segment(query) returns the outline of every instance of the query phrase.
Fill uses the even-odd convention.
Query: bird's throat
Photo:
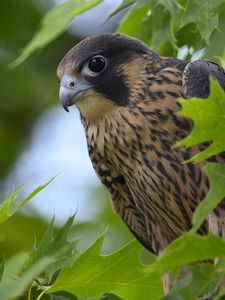
[[[76,104],[84,121],[90,124],[95,124],[103,118],[109,113],[116,109],[117,105],[112,101],[108,99],[101,94],[93,90],[89,90]]]

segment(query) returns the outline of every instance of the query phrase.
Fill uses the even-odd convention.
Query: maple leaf
[[[50,289],[46,292],[50,293],[63,290],[73,293],[79,297],[83,298],[87,298],[97,297],[106,293],[110,292],[122,298],[132,300],[143,299],[156,300],[162,293],[162,284],[159,272],[153,274],[151,273],[146,273],[147,267],[140,262],[140,254],[142,247],[137,241],[132,241],[119,250],[109,255],[100,255],[100,250],[102,246],[103,236],[95,241],[87,250],[85,250],[75,262],[72,267],[64,269]]]
[[[207,0],[198,0],[200,1],[193,0],[189,0],[185,8],[184,14],[182,18],[181,25],[183,26],[189,23],[195,23],[198,30],[199,31],[202,38],[208,44],[211,35],[215,28],[216,29],[218,30],[218,10],[220,6],[220,5],[224,3],[224,0],[213,0],[215,1]]]
[[[206,100],[195,98],[188,100],[180,100],[180,102],[182,109],[179,113],[179,115],[187,118],[193,120],[194,126],[192,132],[185,138],[178,142],[177,142],[175,146],[184,146],[189,147],[206,142],[210,142],[210,146],[203,151],[197,154],[186,162],[196,162],[207,159],[212,156],[221,152],[225,151],[225,93],[217,82],[211,79],[210,86],[210,97]]]

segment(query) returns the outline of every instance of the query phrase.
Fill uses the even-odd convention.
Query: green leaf
[[[60,5],[56,6],[45,15],[41,21],[40,28],[35,35],[27,45],[24,49],[19,57],[15,61],[11,63],[10,67],[15,67],[23,62],[36,50],[45,46],[61,34],[67,27],[74,17],[80,14],[93,7],[103,0],[92,0],[88,1],[78,0],[70,0]]]
[[[179,296],[180,295],[169,294],[165,296],[161,299],[164,300],[184,300],[183,297]]]
[[[225,257],[225,242],[217,236],[210,233],[206,236],[202,236],[188,232],[184,234],[180,237],[175,240],[170,244],[167,247],[163,253],[158,259],[155,263],[148,267],[150,272],[165,271],[163,272],[173,269],[173,268],[189,264],[200,261],[202,261],[217,257]]]
[[[115,295],[111,294],[106,293],[108,294],[102,295],[104,296],[99,299],[100,300],[120,300],[123,299]]]
[[[3,300],[15,299],[22,294],[27,287],[31,284],[36,276],[40,274],[43,270],[47,268],[52,259],[46,257],[42,259],[32,266],[25,272],[20,276],[24,265],[28,257],[27,253],[20,253],[13,257],[8,260],[5,265],[5,269],[3,275],[2,280],[0,283],[0,299]]]
[[[133,4],[137,1],[133,0],[123,0],[121,4],[109,15],[112,16],[116,14],[120,11],[129,6],[132,4]]]
[[[205,52],[204,57],[207,59],[213,59],[214,62],[216,58],[218,63],[221,63],[219,57],[222,57],[225,46],[225,39],[223,38],[225,35],[225,3],[224,1],[224,5],[221,6],[219,10],[219,30],[215,30],[212,35],[210,39],[210,43],[205,50]]]
[[[152,47],[154,50],[158,51],[168,42],[176,48],[176,39],[174,34],[174,30],[180,11],[179,9],[181,8],[176,0],[169,1],[158,1],[140,0],[132,7],[122,21],[118,29],[119,32],[130,35],[134,36],[140,39]],[[160,14],[160,18],[158,17]]]
[[[203,264],[198,264],[190,267],[190,272],[191,274],[189,276],[178,281],[173,288],[172,292],[167,296],[163,296],[162,300],[175,299],[179,299],[179,297],[184,300],[198,299],[199,298],[197,297],[202,295],[203,291],[210,281],[214,276],[214,268],[212,264],[205,264],[201,263]]]
[[[121,23],[117,31],[121,33],[133,36],[139,39],[148,44],[150,43],[151,36],[152,34],[151,21],[150,16],[148,16],[149,10],[150,12],[150,8],[151,0],[150,2],[146,0],[141,0],[137,2],[136,2],[134,6],[130,9],[121,22]]]
[[[174,32],[175,27],[178,16],[179,15],[180,7],[177,2],[178,1],[173,0],[169,0],[163,1],[165,0],[161,0],[156,2],[152,9],[152,30],[153,34],[151,47],[157,51],[159,51],[162,46],[166,43],[169,42],[176,50],[177,46],[176,43],[177,43],[176,38]]]
[[[209,42],[210,37],[213,31],[216,29],[218,30],[218,17],[219,9],[220,5],[224,3],[224,0],[213,0],[215,1],[207,0],[198,0],[200,1],[192,0],[188,0],[187,5],[186,5],[183,17],[181,21],[181,25],[183,26],[189,23],[195,23],[197,28],[200,33],[203,40],[208,44]]]
[[[3,202],[0,207],[0,224],[4,222],[14,214],[23,206],[41,191],[55,179],[55,177],[54,177],[51,179],[46,183],[42,185],[41,185],[30,193],[25,199],[18,201],[18,197],[20,196],[22,191],[24,187],[24,185],[21,186],[17,189],[11,192],[11,193]]]
[[[5,264],[5,255],[3,255],[3,258],[1,262],[0,263],[0,282],[1,280],[4,272]]]
[[[38,286],[43,289],[43,294],[47,288],[42,284],[49,284],[54,278],[60,270],[66,266],[70,266],[78,254],[75,248],[76,241],[70,242],[67,241],[67,236],[73,223],[74,216],[71,216],[64,226],[58,231],[55,237],[53,237],[54,218],[47,228],[45,234],[44,234],[39,246],[34,245],[30,254],[24,253],[19,254],[8,260],[5,264],[2,280],[0,283],[0,300],[6,300],[11,299],[20,295],[25,291],[25,289],[32,285],[34,280],[38,282]]]
[[[223,289],[218,293],[220,294],[216,295],[216,298],[215,296],[213,300],[224,300],[225,298],[225,289]]]
[[[137,299],[157,299],[162,293],[160,274],[178,267],[196,262],[213,258],[225,256],[225,242],[218,237],[212,234],[206,236],[202,236],[195,234],[189,232],[180,237],[169,245],[161,256],[157,260],[156,262],[149,266],[144,266],[139,262],[139,257],[141,246],[133,241],[118,251],[110,255],[103,256],[99,254],[102,243],[102,238],[98,239],[92,246],[82,253],[72,266],[64,269],[60,274],[53,285],[48,289],[47,293],[53,293],[62,290],[72,293],[81,298],[90,298],[97,297],[110,292],[121,298],[130,300]],[[184,295],[197,294],[203,290],[211,279],[212,271],[211,266],[207,267],[194,268],[193,277],[179,288],[183,291],[181,299],[189,299]],[[187,287],[189,285],[193,287],[191,292]],[[204,276],[203,268],[208,269]]]
[[[204,221],[209,215],[218,205],[225,197],[225,165],[222,165],[214,163],[208,163],[204,168],[204,170],[209,180],[210,184],[210,188],[206,196],[200,203],[195,211],[193,215],[193,225],[194,225],[191,231],[195,233]]]
[[[70,293],[64,291],[60,291],[62,292],[59,292],[52,294],[50,298],[48,299],[55,300],[79,300],[76,296]]]
[[[54,274],[58,271],[67,266],[71,265],[75,258],[77,254],[75,247],[77,243],[77,240],[68,243],[67,237],[72,225],[74,220],[74,216],[71,216],[66,223],[57,233],[55,237],[53,237],[54,219],[51,222],[47,228],[39,245],[34,244],[33,248],[30,254],[29,261],[27,268],[37,262],[42,258],[54,255],[56,260],[53,260],[46,270],[43,271],[44,277],[44,284],[49,284]]]
[[[162,294],[162,285],[159,272],[152,274],[146,272],[148,266],[141,265],[139,258],[142,247],[137,241],[132,241],[118,251],[111,254],[103,256],[99,254],[102,244],[103,237],[101,237],[85,251],[79,257],[71,268],[64,269],[59,276],[56,281],[48,291],[48,293],[64,290],[73,293],[79,297],[84,298],[89,298],[98,297],[105,293],[110,292],[122,298],[131,300],[144,299],[154,300]]]
[[[180,100],[180,102],[182,109],[178,115],[191,119],[194,123],[194,127],[190,135],[178,142],[175,146],[184,146],[188,147],[205,142],[209,141],[211,142],[210,146],[203,151],[194,156],[186,162],[196,162],[207,159],[209,157],[219,153],[225,151],[225,94],[218,83],[211,79],[210,85],[210,89],[211,93],[209,98],[205,100],[201,99],[195,98],[188,100]]]
[[[208,283],[206,287],[202,293],[204,295],[211,295],[215,294],[218,289],[220,285],[221,280],[224,274],[222,273],[218,273],[216,269],[214,268],[215,270],[213,275],[211,279]]]
[[[23,268],[24,265],[28,258],[28,254],[24,252],[22,252],[12,257],[5,262],[4,271],[2,275],[2,277],[0,285],[0,290],[1,292],[2,284],[3,283],[5,284],[6,282],[10,284],[12,280],[13,283],[16,279],[18,279],[20,273],[22,272]]]

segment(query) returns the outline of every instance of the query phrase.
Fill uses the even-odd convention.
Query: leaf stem
[[[37,299],[38,300],[40,300],[43,295],[45,294],[46,290],[43,290],[39,295]]]
[[[34,284],[31,284],[28,290],[28,300],[31,300],[31,295],[32,285]]]

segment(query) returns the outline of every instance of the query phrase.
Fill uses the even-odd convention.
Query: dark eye
[[[96,56],[92,58],[91,58],[88,63],[88,67],[90,71],[97,73],[98,73],[104,70],[106,66],[106,59],[102,56]]]

